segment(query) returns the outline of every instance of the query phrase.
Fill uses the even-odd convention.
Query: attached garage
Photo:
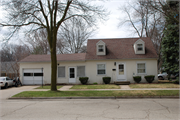
[[[23,84],[25,85],[29,85],[42,84],[43,78],[43,69],[42,68],[38,68],[36,69],[23,69]]]

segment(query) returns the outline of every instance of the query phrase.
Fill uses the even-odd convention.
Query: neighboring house
[[[7,76],[11,78],[18,77],[19,75],[19,64],[16,62],[12,61],[10,62],[0,62],[0,64],[1,72],[0,70],[1,76]]]
[[[133,76],[142,76],[142,82],[147,82],[144,78],[145,75],[155,75],[155,82],[157,82],[157,59],[158,57],[152,42],[149,38],[131,38],[109,39],[92,39],[88,40],[87,45],[87,53],[67,54],[57,54],[57,84],[65,83],[68,84],[78,84],[80,83],[78,79],[80,77],[86,76],[89,77],[89,84],[96,83],[103,84],[102,77],[107,76],[111,76],[111,82],[124,81],[130,81],[130,83],[134,83]],[[20,77],[23,84],[41,84],[43,80],[43,84],[51,84],[51,60],[50,55],[31,55],[20,61]]]

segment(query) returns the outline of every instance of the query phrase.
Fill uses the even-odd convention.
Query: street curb
[[[121,97],[115,96],[114,97],[112,96],[110,97],[28,97],[30,98],[24,97],[15,97],[7,98],[11,100],[24,99],[139,99],[154,98],[159,98],[164,99],[162,98],[168,99],[166,98],[173,99],[179,99],[180,97],[178,96],[119,96]]]

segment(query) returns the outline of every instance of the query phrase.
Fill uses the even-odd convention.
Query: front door
[[[125,63],[118,63],[117,66],[117,81],[126,81],[126,67]]]
[[[75,69],[76,71],[75,67],[69,67],[69,83],[75,83],[76,81],[76,72]]]

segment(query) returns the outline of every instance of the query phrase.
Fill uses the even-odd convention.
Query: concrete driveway
[[[8,100],[7,98],[13,95],[22,91],[31,90],[38,86],[22,86],[24,87],[11,88],[0,90],[0,98],[1,96],[0,105],[0,120],[179,120],[179,99],[93,99],[84,99],[86,100],[80,99],[53,99],[45,100],[41,99],[37,100]]]
[[[39,86],[22,86],[20,87],[10,87],[6,89],[3,89],[3,87],[0,91],[0,100],[4,100],[14,95],[23,91],[26,91],[31,90]]]

